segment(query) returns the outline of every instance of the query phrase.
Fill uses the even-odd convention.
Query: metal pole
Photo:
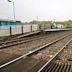
[[[13,9],[14,19],[15,21],[15,3],[9,0],[8,1],[8,2],[12,2],[13,4]]]
[[[37,22],[38,20],[38,15],[37,17]]]
[[[14,19],[15,21],[15,4],[16,3],[12,2],[13,3],[13,7]]]

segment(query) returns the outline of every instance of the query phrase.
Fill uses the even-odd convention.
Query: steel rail
[[[43,68],[42,66],[38,71],[39,72],[43,72],[44,69],[45,71],[45,69],[50,63],[51,62],[57,57],[64,48],[66,48],[66,47],[72,40],[72,39],[70,39],[58,52],[48,61],[44,66],[43,64]]]
[[[14,45],[22,44],[22,43],[27,43],[27,42],[30,42],[34,40],[40,39],[44,37],[37,37],[37,36],[35,38],[34,37],[29,38],[29,40],[27,38],[26,39],[25,38],[22,38],[17,40],[13,40],[8,42],[6,42],[0,46],[0,49],[2,49],[7,47],[14,46]],[[25,40],[24,39],[25,39]],[[27,39],[27,40],[26,40]]]
[[[23,38],[19,37],[19,38],[13,40],[0,43],[0,49],[12,46],[24,43],[28,42],[39,39],[39,38],[43,38],[42,37],[36,38],[38,37],[34,38],[30,38],[30,40],[28,40],[28,39],[24,41],[25,38]],[[59,28],[59,30],[60,30],[60,29]],[[64,28],[64,30],[65,30],[65,29]],[[67,30],[67,29],[66,28],[66,30]],[[20,40],[20,38],[21,38],[21,39]]]
[[[66,37],[67,37],[72,34],[68,34],[68,35],[62,37],[51,42],[40,47],[32,51],[30,51],[27,53],[19,57],[8,62],[4,64],[0,65],[0,69],[4,67],[17,61],[23,58],[32,54],[45,48],[46,47],[51,45],[65,38]]]
[[[1,45],[0,48],[0,49],[12,46],[24,43],[30,42],[34,40],[36,40],[42,38],[42,37],[37,38],[36,36],[36,38],[32,38],[28,40],[28,39],[24,41],[23,39],[18,40],[18,43],[16,39],[16,41],[9,42],[8,44],[6,43]]]
[[[18,40],[21,40],[22,38],[25,39],[23,38],[29,35],[29,34],[24,35],[20,36],[19,36],[15,38],[13,38],[10,40],[8,40],[4,42],[0,42],[0,46],[2,44],[9,43],[14,41],[14,42]],[[31,35],[32,35],[34,34],[30,34]],[[40,33],[39,31],[38,33]],[[33,33],[35,34],[37,33]]]
[[[23,38],[25,35],[22,36],[20,36],[16,38],[13,38],[10,42],[10,40],[4,42],[0,42],[0,44],[5,44],[18,41],[19,40],[23,40],[19,38]],[[51,31],[56,31],[67,30],[72,30],[70,29],[48,29]]]
[[[31,39],[35,38],[34,37],[28,38],[21,38],[23,37],[20,38],[16,39],[18,38],[10,40],[4,42],[0,42],[0,45],[5,44],[11,43],[14,42],[21,41],[25,39],[26,40]],[[37,37],[38,36],[35,37],[36,39]]]

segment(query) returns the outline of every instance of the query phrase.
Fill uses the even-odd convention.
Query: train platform
[[[72,30],[72,29],[68,28],[66,29],[48,29],[42,30],[45,32],[52,32],[61,31]],[[15,38],[19,38],[29,36],[31,35],[40,33],[41,31],[36,31],[32,32],[26,33]]]
[[[72,30],[71,28],[67,28],[65,29],[47,29],[43,30],[46,32],[50,32],[55,31],[53,32],[57,31],[61,31]]]
[[[26,33],[15,38],[19,38],[29,36],[35,34],[40,33],[40,31],[36,31],[32,32]]]

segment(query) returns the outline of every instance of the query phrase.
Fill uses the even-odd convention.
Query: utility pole
[[[12,1],[8,0],[9,3],[10,1],[13,5],[13,9],[14,21],[15,19],[15,3]]]
[[[37,22],[38,20],[38,15],[37,17]]]

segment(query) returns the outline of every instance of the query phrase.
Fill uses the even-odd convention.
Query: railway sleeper
[[[44,72],[72,72],[72,65],[71,65],[67,63],[52,63],[47,67],[46,68]]]

